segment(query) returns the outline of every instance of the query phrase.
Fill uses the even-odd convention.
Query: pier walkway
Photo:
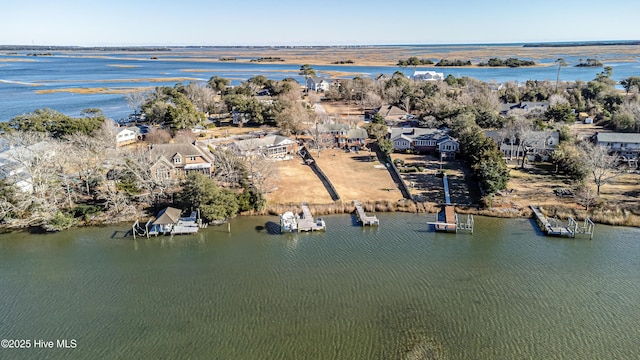
[[[370,216],[366,214],[361,204],[358,200],[354,200],[354,204],[356,208],[356,212],[358,219],[364,228],[364,226],[372,226],[374,225],[379,226],[379,221],[375,215]]]
[[[302,204],[302,216],[298,220],[297,231],[313,231],[324,230],[326,229],[326,225],[323,219],[319,218],[314,220],[314,219],[307,204]]]
[[[554,219],[552,223],[541,211],[537,206],[530,205],[537,223],[544,234],[548,236],[562,236],[575,238],[577,234],[588,234],[591,240],[593,237],[595,225],[589,218],[586,218],[582,227],[573,218],[569,217],[568,225],[565,226]]]

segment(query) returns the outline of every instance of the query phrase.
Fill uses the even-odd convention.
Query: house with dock
[[[368,137],[367,131],[362,128],[353,128],[346,124],[318,124],[315,131],[321,148],[336,148],[351,149],[353,148],[357,150],[364,146]]]
[[[484,132],[486,136],[494,140],[503,154],[505,158],[521,158],[528,155],[528,161],[547,161],[553,152],[559,144],[560,139],[558,131],[531,131],[525,140],[521,140],[518,136],[510,137],[500,131],[489,130]]]

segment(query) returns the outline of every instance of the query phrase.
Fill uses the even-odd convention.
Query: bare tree
[[[207,83],[203,82],[191,82],[186,85],[184,89],[187,97],[196,107],[199,111],[203,112],[207,112],[214,107],[216,93]]]
[[[147,143],[154,144],[160,144],[169,143],[171,139],[171,134],[166,130],[155,127],[151,127],[148,133],[145,138]]]
[[[196,140],[196,136],[194,132],[188,129],[177,130],[173,139],[174,143],[192,143]]]
[[[586,211],[590,211],[588,210],[597,203],[598,196],[591,186],[584,185],[580,187],[576,193],[576,199],[578,203],[584,207]]]
[[[245,157],[245,164],[247,169],[248,177],[252,185],[262,194],[271,192],[274,188],[278,178],[277,168],[272,160],[270,160],[263,156],[259,155],[254,155]]]
[[[244,160],[232,150],[227,148],[228,149],[219,149],[214,151],[215,163],[215,168],[214,177],[219,184],[223,184],[229,187],[238,187],[244,171]]]
[[[282,134],[286,136],[292,134],[300,134],[310,121],[310,113],[300,102],[282,101],[283,107],[275,116],[276,122]]]
[[[125,94],[125,98],[129,107],[133,110],[136,116],[140,111],[141,107],[146,101],[148,97],[149,91],[139,90],[137,91],[133,91]]]
[[[600,196],[600,188],[610,180],[614,178],[618,175],[616,168],[619,158],[620,157],[616,154],[609,155],[610,151],[608,148],[592,144],[588,144],[584,146],[585,157],[584,155],[585,165],[591,175],[592,175],[594,183],[597,188],[597,195]]]

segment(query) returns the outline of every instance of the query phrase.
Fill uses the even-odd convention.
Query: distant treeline
[[[586,62],[583,62],[581,58],[580,61],[580,63],[575,66],[578,67],[602,67],[603,65],[603,63],[596,59],[593,59],[589,58],[591,59],[586,59]]]
[[[219,61],[223,62],[228,61],[237,61],[237,58],[233,57],[223,57],[219,58]]]
[[[568,47],[591,46],[604,46],[627,45],[640,45],[640,41],[606,41],[602,42],[578,42],[556,43],[544,43],[524,44],[523,47]]]
[[[445,67],[452,66],[450,67],[461,66],[469,66],[471,65],[471,61],[467,60],[467,61],[457,59],[455,60],[442,59],[434,66],[441,67]]]
[[[285,61],[285,60],[279,57],[262,57],[255,59],[251,59],[250,62],[281,62]]]
[[[123,47],[91,47],[69,46],[44,46],[22,45],[0,45],[0,51],[54,51],[77,50],[104,51],[171,51],[171,49],[167,47],[131,47],[127,46]]]
[[[332,62],[332,64],[354,64],[354,61],[349,59],[347,60],[341,60]]]
[[[478,64],[478,66],[501,67],[514,67],[529,66],[533,66],[537,64],[534,61],[528,60],[521,60],[517,58],[509,58],[504,60],[497,58],[491,58],[486,62],[482,62]]]

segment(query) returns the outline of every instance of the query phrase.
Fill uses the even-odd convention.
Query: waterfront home
[[[329,89],[330,83],[328,79],[314,76],[315,77],[311,77],[307,78],[306,83],[306,88],[317,92],[320,91],[326,91]]]
[[[547,161],[559,143],[559,131],[532,131],[528,136],[524,143],[517,137],[511,138],[498,131],[488,130],[484,134],[495,141],[505,158],[520,157],[527,155],[530,161],[538,160],[541,161]]]
[[[359,128],[352,128],[347,124],[318,124],[316,127],[317,134],[320,142],[320,146],[326,148],[346,148],[358,150],[361,147],[365,145],[368,135],[365,129]]]
[[[640,151],[640,133],[601,133],[597,132],[592,137],[592,141],[599,146],[608,148],[611,153],[616,153],[625,159],[638,159]]]
[[[234,110],[232,112],[232,123],[235,125],[243,124],[248,123],[251,119],[251,117],[249,113],[245,113]]]
[[[281,160],[286,159],[291,159],[293,155],[297,152],[298,146],[297,142],[281,135],[270,135],[261,137],[235,141],[228,146],[237,153],[243,156],[253,156],[257,155],[272,159],[277,159]]]
[[[192,172],[199,172],[210,177],[214,168],[214,160],[212,154],[205,151],[190,143],[180,143],[178,144],[152,144],[150,150],[150,154],[152,163],[151,170],[153,175],[160,179],[180,179]]]
[[[413,79],[417,81],[439,81],[444,80],[444,74],[439,72],[431,71],[421,71],[415,70],[413,75]]]
[[[405,152],[409,151],[419,153],[438,153],[442,159],[454,159],[459,150],[459,144],[456,139],[452,138],[448,133],[447,129],[408,128],[407,128],[391,128],[390,140],[392,141],[394,151],[401,152]]]

